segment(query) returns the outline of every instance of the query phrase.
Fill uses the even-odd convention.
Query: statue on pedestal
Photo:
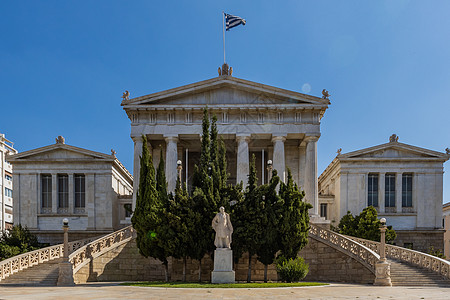
[[[216,233],[214,244],[215,244],[216,248],[231,248],[232,236],[233,228],[230,219],[229,214],[225,212],[224,206],[219,208],[220,212],[216,214],[216,215],[212,221],[212,226]]]

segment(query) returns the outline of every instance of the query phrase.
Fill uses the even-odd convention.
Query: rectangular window
[[[68,187],[68,175],[60,174],[58,174],[58,208],[68,208],[68,200],[69,196]]]
[[[385,207],[395,207],[395,175],[393,174],[386,174],[385,179]]]
[[[75,194],[75,208],[84,208],[85,206],[85,175],[76,175],[74,176]]]
[[[132,204],[127,203],[129,204],[124,204],[125,213],[125,217],[127,218],[131,217],[132,213]]]
[[[326,220],[327,218],[327,205],[326,203],[322,203],[321,205],[320,203],[320,216],[325,218]]]
[[[12,197],[12,190],[8,188],[5,187],[5,196],[10,197]]]
[[[368,179],[368,206],[371,206],[378,207],[378,177],[379,179],[378,174],[369,174]]]
[[[52,176],[50,175],[41,175],[41,206],[43,210],[43,212],[51,212],[52,206]]]
[[[7,174],[5,174],[5,179],[9,181],[13,180],[12,179],[12,176],[11,176]]]
[[[412,175],[410,174],[403,174],[402,177],[402,207],[412,207]]]

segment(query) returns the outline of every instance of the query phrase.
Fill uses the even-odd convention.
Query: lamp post
[[[177,160],[177,169],[178,177],[180,184],[181,186],[182,184],[182,162],[181,160]]]
[[[63,220],[63,226],[62,226],[64,234],[63,255],[63,261],[59,265],[59,274],[57,284],[59,286],[71,286],[75,285],[73,275],[73,270],[71,262],[69,260],[69,248],[68,239],[69,221],[66,217]]]
[[[373,285],[386,286],[392,286],[390,275],[390,263],[386,260],[385,249],[385,233],[387,229],[386,222],[386,218],[381,218],[380,221],[381,224],[380,229],[381,234],[380,245],[380,257],[379,261],[375,264],[376,270],[376,277]]]
[[[273,164],[272,160],[268,160],[267,163],[268,179],[268,181],[269,183],[272,177],[272,172]]]

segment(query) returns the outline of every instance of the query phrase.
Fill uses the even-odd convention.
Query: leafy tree
[[[27,227],[24,227],[20,224],[14,226],[9,230],[1,234],[0,241],[0,260],[6,259],[14,256],[19,254],[35,250],[44,246],[38,242],[37,237],[30,232]]]
[[[355,217],[348,211],[346,215],[342,218],[338,226],[339,233],[352,236],[375,241],[380,241],[381,235],[380,229],[381,223],[377,216],[377,211],[373,206],[369,206],[362,211],[360,215],[356,215]],[[394,240],[396,238],[396,234],[392,227],[393,226],[388,226],[386,232],[385,238],[387,242]]]
[[[302,200],[305,195],[303,191],[300,191],[296,183],[294,183],[290,169],[288,168],[287,181],[286,185],[281,181],[279,195],[283,200],[282,217],[280,221],[279,231],[281,250],[283,256],[287,259],[294,259],[298,256],[298,252],[308,243],[309,219],[308,211],[312,206],[312,205]]]
[[[142,155],[140,159],[140,177],[139,186],[136,199],[136,207],[133,215],[131,219],[133,226],[137,233],[136,243],[140,253],[145,257],[152,257],[161,261],[165,267],[165,280],[168,281],[168,269],[167,252],[160,246],[158,234],[158,229],[161,223],[161,214],[162,209],[159,194],[156,188],[155,171],[150,153],[147,144],[147,138],[143,135],[143,142]]]

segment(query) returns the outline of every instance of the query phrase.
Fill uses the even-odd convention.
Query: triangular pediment
[[[364,149],[344,154],[338,156],[340,160],[351,159],[351,160],[360,159],[443,159],[448,160],[449,156],[447,154],[426,149],[410,145],[397,142],[392,142]]]
[[[113,156],[97,152],[64,144],[56,144],[47,146],[23,152],[11,156],[7,159],[12,162],[29,161],[59,161],[82,160],[114,160]]]
[[[162,105],[173,106],[183,106],[198,105],[202,106],[209,105],[234,105],[238,106],[255,105],[295,105],[308,107],[309,106],[322,106],[326,109],[330,100],[282,89],[249,81],[229,76],[220,76],[220,77],[148,95],[128,100],[122,101],[122,106],[129,107],[156,106]]]

